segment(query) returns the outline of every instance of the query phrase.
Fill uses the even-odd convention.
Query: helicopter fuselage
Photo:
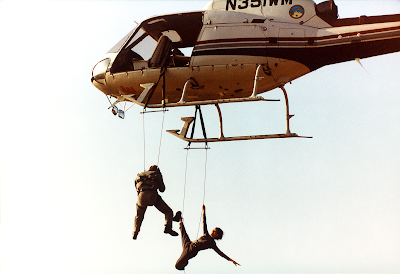
[[[115,46],[106,55],[93,69],[92,82],[99,90],[119,101],[130,101],[146,107],[165,107],[231,102],[249,98],[284,85],[308,73],[326,65],[400,51],[400,14],[369,17],[363,16],[355,18],[338,19],[337,8],[333,1],[327,1],[316,5],[312,0],[270,0],[266,1],[215,0],[210,3],[205,11],[173,14],[149,18],[143,22]],[[188,56],[184,56],[185,49],[192,49]]]

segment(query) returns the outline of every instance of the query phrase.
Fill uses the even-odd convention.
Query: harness
[[[138,196],[141,192],[154,192],[158,195],[154,204],[156,206],[160,203],[161,199],[160,195],[157,194],[158,184],[155,185],[154,182],[155,178],[154,174],[152,175],[146,175],[138,174],[138,177],[135,182],[135,186],[137,187],[137,192]],[[140,208],[144,208],[146,207],[137,206]],[[140,183],[140,187],[136,185]]]
[[[154,177],[149,175],[147,176],[139,175],[138,173],[139,178],[136,180],[135,185],[136,185],[141,182],[141,186],[137,189],[138,195],[140,192],[149,191],[157,191],[157,187],[154,184]],[[147,188],[142,188],[144,187],[149,187]]]

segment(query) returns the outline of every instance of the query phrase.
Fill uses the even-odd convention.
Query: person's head
[[[150,165],[149,171],[155,171],[159,170],[158,166],[156,165],[152,165],[151,167]]]
[[[223,235],[223,233],[222,229],[221,229],[217,227],[213,229],[210,236],[214,239],[217,240],[218,240],[222,239]]]

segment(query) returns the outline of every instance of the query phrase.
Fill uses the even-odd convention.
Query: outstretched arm
[[[226,255],[220,250],[219,249],[216,245],[214,249],[221,257],[222,257],[228,260],[229,261],[234,262],[232,263],[236,266],[240,266],[241,265],[237,263],[237,262],[230,258]]]
[[[204,234],[208,234],[206,219],[205,208],[205,206],[204,203],[202,207],[203,211],[203,232]]]

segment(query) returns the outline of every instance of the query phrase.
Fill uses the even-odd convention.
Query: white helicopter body
[[[400,51],[400,14],[379,16],[338,19],[338,10],[333,0],[326,1],[317,5],[313,0],[212,0],[203,11],[173,14],[153,17],[144,21],[112,48],[106,55],[93,69],[92,78],[93,85],[107,95],[117,99],[112,105],[122,101],[129,101],[147,108],[165,108],[179,106],[212,104],[260,100],[266,100],[257,95],[279,87],[286,93],[283,87],[287,83],[308,73],[326,65]],[[184,56],[182,52],[187,48],[192,48],[191,56]]]

